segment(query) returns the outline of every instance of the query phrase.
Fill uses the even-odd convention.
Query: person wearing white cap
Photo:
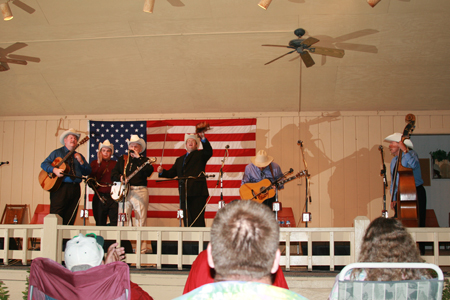
[[[148,160],[145,154],[146,142],[137,135],[132,135],[128,141],[128,151],[129,155],[122,155],[113,169],[111,177],[112,181],[120,181],[130,186],[130,189],[126,197],[125,202],[120,201],[119,206],[119,213],[125,212],[128,226],[132,226],[131,210],[133,210],[135,214],[135,225],[138,227],[146,226],[146,224],[149,200],[149,195],[147,185],[147,178],[150,177],[154,170],[152,165],[148,164],[141,169],[127,182],[124,180],[133,173]],[[146,241],[143,241],[141,245],[141,253],[144,253],[148,251]],[[122,226],[123,222],[119,221],[117,225]]]
[[[394,175],[394,173],[400,151],[403,151],[401,164],[405,167],[412,169],[414,177],[416,188],[418,203],[418,209],[419,227],[425,227],[426,209],[426,192],[423,186],[423,180],[421,175],[421,171],[418,154],[413,150],[413,143],[409,139],[405,139],[404,142],[401,141],[402,137],[401,133],[395,133],[386,137],[384,140],[390,143],[389,146],[390,152],[394,157],[390,163],[391,179]],[[391,180],[391,186],[390,190],[394,200],[391,204],[391,208],[395,210],[397,197],[397,188],[393,189],[393,180]],[[398,175],[397,178],[395,187],[398,187]]]
[[[277,179],[282,178],[283,174],[279,165],[273,161],[275,159],[271,156],[269,156],[265,150],[259,150],[255,156],[250,159],[252,163],[247,165],[245,169],[244,175],[241,182],[241,186],[247,183],[257,183],[264,179],[269,179],[273,184]],[[262,204],[268,205],[272,210],[272,204],[276,199],[275,195],[274,197],[265,200]],[[279,184],[278,189],[282,189],[285,187]]]
[[[57,214],[63,218],[63,225],[74,225],[76,214],[78,206],[78,202],[81,194],[80,183],[83,175],[89,175],[91,172],[91,168],[82,154],[74,151],[66,160],[65,164],[69,166],[69,176],[64,173],[64,169],[55,167],[54,164],[55,159],[64,157],[77,147],[80,135],[72,128],[60,134],[60,143],[64,146],[53,151],[41,164],[41,168],[46,172],[50,174],[52,173],[59,177],[63,177],[61,185],[57,190],[50,192],[50,214]]]
[[[160,165],[158,168],[159,177],[167,178],[182,177],[197,177],[204,174],[206,165],[208,161],[213,155],[213,150],[209,142],[205,137],[204,132],[194,134],[185,134],[185,146],[187,153],[177,158],[174,164],[169,170],[164,170]],[[178,180],[178,186],[180,198],[180,208],[183,209],[183,221],[185,227],[205,227],[204,210],[207,199],[209,195],[206,178],[200,177],[196,179],[187,179],[187,203],[185,200],[185,180]],[[199,142],[201,141],[203,149],[198,151]],[[199,123],[197,127],[202,125],[204,123]]]
[[[95,192],[92,203],[93,214],[97,226],[106,226],[108,217],[111,226],[117,226],[118,212],[118,203],[111,198],[111,189],[110,184],[112,184],[111,175],[112,171],[116,164],[116,161],[111,159],[114,151],[114,145],[108,140],[103,141],[105,142],[99,144],[99,148],[97,154],[97,160],[92,161],[90,165],[92,169],[90,176],[94,178],[100,184],[96,189],[98,193]]]

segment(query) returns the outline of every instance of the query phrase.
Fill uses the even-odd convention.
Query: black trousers
[[[274,196],[274,197],[266,199],[267,200],[263,201],[263,204],[268,206],[272,211],[273,209],[273,204],[276,200],[276,196]]]
[[[98,193],[107,201],[104,203],[98,198],[97,194],[94,195],[92,205],[94,218],[96,222],[96,226],[107,226],[107,219],[109,216],[110,223],[109,225],[113,226],[117,226],[118,218],[118,202],[114,201],[109,193]]]
[[[59,188],[59,189],[53,192],[50,192],[50,214],[58,214],[63,220],[63,225],[73,225],[75,221],[78,207],[78,203],[80,196],[81,192],[79,183],[67,183],[63,182]]]
[[[186,204],[183,200],[181,203],[181,206],[183,210],[184,218],[183,217],[184,227],[205,227],[205,219],[204,215],[205,211],[203,208],[206,204],[207,196],[188,196],[187,207],[187,212],[186,209]],[[197,220],[194,222],[195,218]]]
[[[425,227],[426,223],[426,208],[427,200],[425,188],[421,185],[416,187],[416,190],[418,202],[418,211],[419,227]]]

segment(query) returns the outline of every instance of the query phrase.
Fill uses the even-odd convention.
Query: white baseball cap
[[[65,262],[66,268],[72,271],[73,268],[77,266],[86,265],[93,267],[97,266],[101,264],[104,256],[103,244],[104,240],[101,236],[97,236],[94,234],[89,234],[86,236],[80,233],[79,235],[70,240],[66,243],[65,252]]]

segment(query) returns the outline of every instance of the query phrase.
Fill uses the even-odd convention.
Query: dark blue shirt
[[[41,164],[41,168],[48,173],[52,173],[55,166],[52,165],[53,161],[58,157],[63,158],[70,152],[65,146],[57,149],[52,152]],[[80,177],[84,175],[86,176],[90,174],[92,169],[85,159],[83,155],[80,154],[84,162],[82,166],[74,156],[73,161],[75,171],[75,175]],[[81,178],[73,178],[73,179],[69,176],[63,176],[63,182],[70,183],[79,183],[82,181]],[[65,163],[68,164],[68,160],[66,160]],[[71,156],[75,155],[76,151]]]

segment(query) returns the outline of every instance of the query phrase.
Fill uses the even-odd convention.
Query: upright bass
[[[405,227],[418,227],[418,202],[415,181],[412,169],[405,167],[401,164],[403,151],[400,148],[397,162],[395,167],[393,176],[391,180],[393,180],[393,187],[392,191],[395,191],[397,183],[395,179],[398,174],[398,185],[396,194],[391,195],[391,201],[397,201],[396,212],[397,217]],[[401,140],[402,143],[407,139],[409,139],[411,134],[415,127],[415,116],[412,114],[408,114],[405,119],[407,125],[405,126]]]

